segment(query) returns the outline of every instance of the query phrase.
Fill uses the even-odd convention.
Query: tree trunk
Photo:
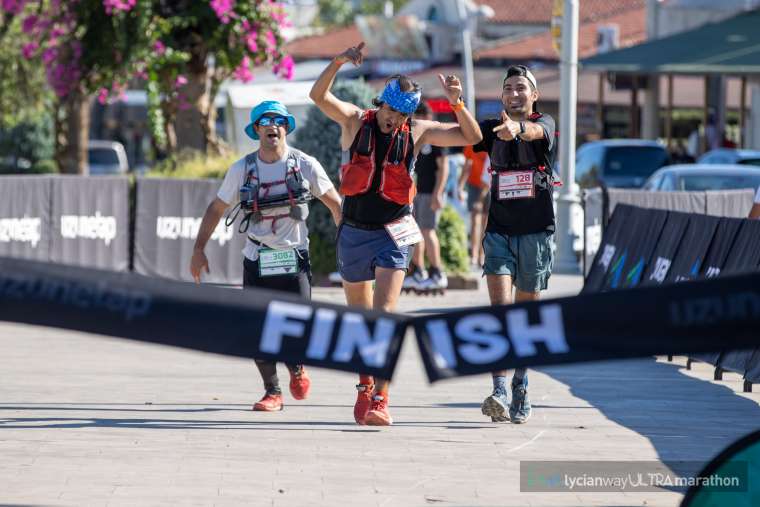
[[[207,147],[207,138],[205,120],[203,112],[207,112],[209,107],[209,96],[207,86],[207,73],[204,65],[204,72],[187,75],[188,83],[179,90],[189,107],[180,107],[177,112],[175,125],[177,137],[177,146],[180,150],[188,148],[206,153]]]
[[[88,159],[87,155],[89,135],[91,98],[80,90],[75,90],[59,103],[56,117],[55,158],[61,173],[87,175],[89,174]]]

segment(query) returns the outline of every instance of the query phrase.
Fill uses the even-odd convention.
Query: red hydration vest
[[[399,205],[411,205],[417,192],[415,184],[411,176],[411,172],[406,163],[406,159],[411,131],[408,123],[404,123],[400,128],[395,131],[382,164],[382,171],[380,185],[378,191],[379,195],[385,199]],[[356,147],[349,162],[340,166],[341,181],[339,191],[343,196],[354,196],[367,193],[371,186],[375,172],[375,139],[372,123],[378,110],[365,110],[362,126],[357,134]]]

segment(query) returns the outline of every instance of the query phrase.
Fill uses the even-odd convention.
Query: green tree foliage
[[[3,28],[0,32],[0,129],[10,129],[22,122],[34,123],[44,116],[50,117],[50,109],[53,102],[53,93],[47,86],[45,78],[45,69],[36,62],[31,62],[22,56],[22,48],[23,38],[21,28],[21,20],[19,16],[13,16],[6,12],[0,10],[0,24]]]
[[[385,0],[363,0],[360,2],[351,2],[344,0],[318,0],[318,6],[319,10],[318,19],[318,25],[329,28],[347,26],[352,24],[356,15],[383,15],[385,7]],[[409,0],[392,0],[395,13],[406,4]]]
[[[355,13],[350,3],[344,0],[318,0],[318,22],[321,26],[328,27],[333,27],[346,26],[352,23]]]
[[[340,136],[340,126],[328,118],[315,106],[309,110],[305,125],[297,126],[293,146],[314,157],[321,162],[330,178],[337,187],[339,182],[338,177],[341,157]],[[329,273],[335,270],[335,243],[336,229],[329,211],[320,203],[314,203],[311,207],[308,223],[310,233],[312,270],[319,274]],[[378,93],[361,79],[353,81],[337,81],[332,88],[332,93],[341,100],[355,104],[363,108],[372,107],[371,102]]]

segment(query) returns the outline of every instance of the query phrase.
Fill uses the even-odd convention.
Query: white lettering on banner
[[[103,240],[107,247],[116,238],[117,232],[117,224],[115,216],[102,216],[98,210],[93,216],[62,215],[60,220],[61,236],[67,239],[74,239],[81,238],[97,240]]]
[[[440,369],[454,368],[457,364],[456,354],[454,350],[451,336],[449,329],[445,321],[441,320],[431,320],[426,323],[427,331],[432,343],[433,350],[431,354],[436,365]]]
[[[528,324],[528,312],[524,309],[517,309],[506,312],[506,320],[510,337],[517,355],[523,357],[536,355],[535,342],[544,342],[548,351],[552,353],[565,353],[569,351],[565,336],[561,306],[553,304],[540,307],[539,312],[541,319],[539,324],[532,325]]]
[[[304,321],[310,319],[313,311],[310,306],[282,302],[276,301],[272,301],[268,306],[259,348],[263,352],[275,354],[281,350],[283,336],[289,336],[297,338],[303,337],[305,329]],[[298,321],[291,319],[300,319]]]
[[[524,309],[507,310],[505,317],[507,336],[503,336],[504,327],[497,317],[489,313],[480,313],[464,316],[454,324],[454,331],[459,342],[456,346],[452,337],[449,324],[443,319],[428,320],[425,325],[433,350],[431,351],[434,363],[440,369],[455,368],[457,364],[456,351],[464,359],[472,364],[488,364],[496,362],[507,356],[510,350],[510,342],[517,357],[535,356],[537,351],[534,343],[543,342],[550,353],[557,354],[566,353],[570,351],[566,340],[561,305],[549,304],[539,308],[540,323],[532,325],[528,323],[528,312]]]
[[[602,255],[600,259],[599,264],[603,266],[605,270],[608,269],[612,259],[615,253],[616,249],[615,245],[605,245]]]
[[[455,324],[455,333],[457,337],[468,343],[459,347],[459,352],[466,361],[473,364],[487,364],[493,362],[506,355],[509,350],[509,341],[500,333],[502,327],[498,318],[489,314],[477,314],[464,317]]]
[[[4,218],[0,219],[0,242],[8,242],[15,241],[27,243],[31,243],[32,247],[35,249],[41,238],[41,218],[35,217],[28,217],[24,216],[23,218]]]
[[[327,355],[331,341],[331,337],[337,315],[337,311],[331,309],[319,308],[316,312],[308,347],[306,353],[307,357],[315,359],[324,359]]]
[[[333,356],[333,360],[346,363],[350,362],[357,348],[365,365],[379,368],[385,365],[388,351],[396,325],[394,321],[381,317],[375,320],[374,336],[370,334],[368,327],[362,315],[349,312],[342,315],[342,321],[336,347]]]
[[[338,312],[331,309],[318,309],[315,314],[311,306],[272,300],[268,305],[259,348],[263,352],[275,354],[281,351],[283,337],[305,338],[306,323],[315,316],[306,353],[308,359],[323,360],[327,357]],[[332,358],[336,362],[349,363],[352,359],[357,349],[363,361],[367,366],[380,368],[386,365],[388,352],[396,327],[396,322],[386,318],[376,318],[373,335],[370,332],[367,323],[361,314],[347,312],[342,315],[336,346]]]
[[[156,222],[156,234],[158,238],[172,240],[185,239],[194,240],[197,236],[203,218],[194,217],[158,216]],[[220,221],[214,230],[211,237],[211,241],[218,241],[221,246],[232,239],[234,231],[232,227],[226,227],[224,221]]]
[[[656,258],[655,266],[653,272],[650,276],[650,280],[654,280],[660,283],[664,281],[667,274],[671,265],[671,260],[660,257]]]

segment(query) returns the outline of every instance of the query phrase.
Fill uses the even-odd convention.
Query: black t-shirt
[[[434,190],[438,168],[438,158],[446,154],[442,148],[436,146],[425,144],[420,149],[415,164],[415,171],[417,175],[417,187],[418,193],[427,194],[432,194]]]
[[[473,147],[474,151],[485,151],[489,153],[493,175],[491,184],[490,203],[487,231],[511,235],[529,234],[544,231],[554,231],[555,225],[551,190],[535,187],[535,197],[522,199],[498,200],[497,180],[499,171],[523,170],[543,165],[548,174],[552,174],[556,153],[556,133],[554,120],[551,116],[544,114],[529,121],[539,124],[544,129],[544,138],[529,142],[520,140],[504,141],[499,139],[492,129],[501,124],[501,120],[495,119],[486,120],[479,123],[483,137],[482,141]]]
[[[373,135],[375,142],[375,170],[370,188],[366,193],[354,196],[346,196],[343,201],[343,215],[350,220],[363,224],[381,227],[386,224],[411,213],[411,208],[407,205],[399,205],[383,198],[379,193],[382,171],[382,165],[393,135],[381,133],[376,118],[372,121]],[[410,130],[406,159],[407,167],[413,170],[414,158],[414,148],[412,134]],[[358,133],[350,149],[350,155],[352,156],[358,142]]]

